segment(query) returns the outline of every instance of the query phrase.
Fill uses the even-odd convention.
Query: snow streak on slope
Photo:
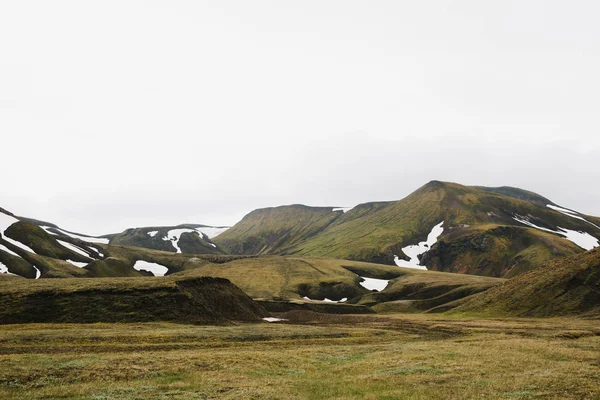
[[[304,296],[303,299],[311,301],[319,301],[335,303],[342,303],[347,301],[349,299],[345,298],[342,298],[342,299],[338,301],[334,300],[331,300],[327,298],[325,298],[322,300],[315,300],[311,299],[306,296]]]
[[[600,244],[596,238],[589,234],[585,232],[581,232],[565,229],[566,228],[556,227],[560,230],[556,231],[550,229],[541,227],[534,224],[524,217],[520,216],[514,216],[513,219],[525,225],[544,231],[560,235],[564,237],[568,240],[574,243],[580,247],[586,250],[590,250],[596,247],[600,246]]]
[[[79,262],[73,261],[69,259],[66,260],[66,261],[79,268],[82,268],[88,265],[88,263],[83,262]]]
[[[374,279],[375,278],[359,277],[364,280],[360,283],[361,286],[369,290],[375,290],[380,291],[384,290],[387,286],[390,280]]]
[[[12,251],[6,247],[4,245],[0,244],[0,250],[2,250],[12,255],[19,257],[20,256],[16,253]]]
[[[397,266],[426,270],[426,266],[421,266],[418,256],[425,253],[436,243],[438,238],[443,232],[443,221],[433,227],[427,238],[427,240],[416,245],[410,245],[401,249],[410,259],[409,261],[404,260],[396,256],[394,260]]]
[[[147,234],[151,237],[157,236],[155,235],[159,232],[157,230],[155,231],[149,231]]]
[[[163,276],[168,272],[168,268],[156,263],[152,263],[140,260],[135,262],[135,264],[133,268],[138,271],[139,271],[143,270],[151,272],[156,276]]]
[[[332,212],[341,211],[344,213],[348,212],[349,211],[355,207],[356,206],[351,206],[353,207],[340,207],[334,208],[333,207]]]
[[[77,253],[86,257],[89,257],[88,253],[87,253],[80,248],[72,244],[61,240],[57,240],[61,245]]]
[[[547,207],[559,212],[570,217],[578,219],[588,223],[599,229],[600,229],[600,227],[597,225],[593,223],[578,215],[577,214],[579,213],[570,210],[555,206],[551,205],[547,205]]]

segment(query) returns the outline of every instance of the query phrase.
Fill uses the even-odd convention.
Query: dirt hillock
[[[207,277],[180,279],[166,278],[160,279],[150,278],[112,278],[43,280],[39,281],[21,280],[0,283],[0,323],[58,323],[127,322],[167,321],[203,324],[220,324],[232,321],[259,321],[267,313],[240,289],[226,279]]]

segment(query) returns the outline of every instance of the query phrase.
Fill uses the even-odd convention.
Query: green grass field
[[[0,331],[0,399],[147,399],[152,398],[185,399],[548,399],[596,399],[600,397],[600,321],[576,319],[463,319],[426,315],[402,315],[336,316],[301,311],[284,314],[291,322],[274,324],[260,323],[220,326],[200,326],[163,323],[123,324],[44,324],[4,325]]]

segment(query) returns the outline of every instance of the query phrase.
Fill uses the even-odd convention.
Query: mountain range
[[[271,311],[301,307],[313,310],[346,310],[350,312],[434,312],[454,309],[461,313],[487,312],[521,315],[567,314],[580,311],[593,312],[597,307],[597,276],[600,265],[600,249],[588,251],[598,246],[600,220],[560,206],[535,193],[509,187],[491,188],[432,181],[402,200],[366,203],[351,207],[313,207],[294,205],[254,210],[232,227],[213,227],[197,224],[132,228],[118,234],[108,234],[97,237],[71,232],[51,223],[15,215],[0,208],[0,283],[18,282],[21,287],[25,278],[132,278],[131,287],[145,287],[141,277],[172,275],[175,281],[205,277],[226,278]],[[54,284],[61,293],[82,285],[69,279],[59,279],[43,285],[42,293]],[[516,308],[511,299],[532,296],[533,291],[545,292],[543,304],[523,300],[523,309]],[[555,300],[558,295],[570,300],[561,308]],[[112,283],[98,283],[110,292]]]

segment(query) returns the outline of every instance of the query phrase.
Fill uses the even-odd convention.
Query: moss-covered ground
[[[291,319],[289,323],[277,324],[258,323],[223,326],[201,326],[165,323],[109,324],[40,324],[6,325],[0,329],[0,398],[11,399],[277,399],[598,399],[600,395],[600,322],[577,319],[464,319],[425,315],[405,315],[335,316],[305,312],[292,312],[283,316]]]

